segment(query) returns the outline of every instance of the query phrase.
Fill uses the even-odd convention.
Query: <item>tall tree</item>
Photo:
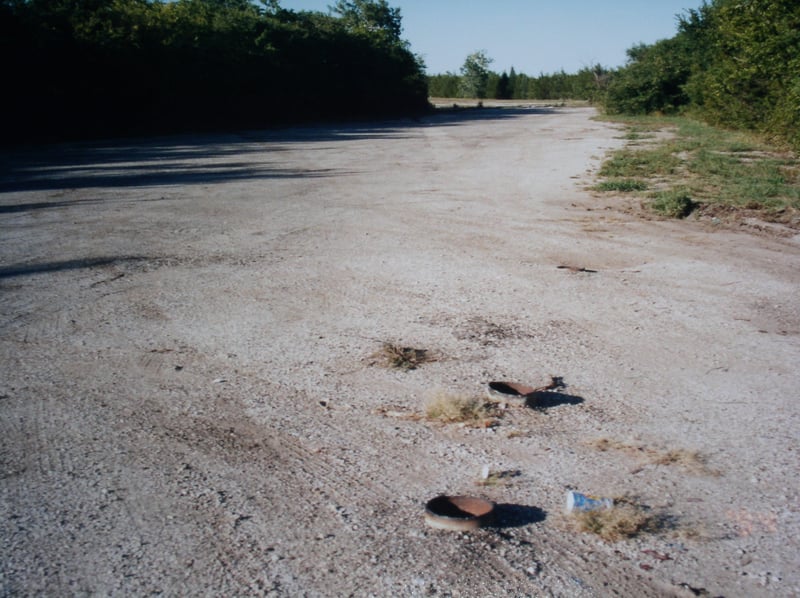
[[[518,88],[517,90],[518,77],[514,67],[512,66],[509,72],[509,98],[518,98]]]
[[[339,0],[329,9],[341,18],[344,25],[352,31],[367,33],[382,32],[390,42],[400,42],[402,31],[402,18],[399,8],[389,6],[387,0]]]
[[[494,61],[489,58],[484,50],[480,50],[468,55],[461,69],[462,79],[462,94],[466,97],[478,98],[482,99],[486,97],[489,75],[489,65]]]
[[[509,99],[512,97],[512,93],[510,85],[510,79],[508,74],[504,71],[503,71],[498,80],[497,86],[495,92],[495,99]]]

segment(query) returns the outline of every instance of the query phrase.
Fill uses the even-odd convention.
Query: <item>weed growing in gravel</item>
[[[431,362],[436,360],[428,350],[408,347],[403,347],[390,343],[384,343],[381,349],[372,356],[377,359],[387,367],[405,370],[413,370],[425,363]]]
[[[426,405],[425,412],[425,417],[429,420],[447,423],[463,423],[476,426],[489,426],[495,423],[500,414],[494,403],[486,401],[478,397],[452,394],[440,391],[434,394]]]
[[[661,530],[662,524],[659,518],[642,507],[631,504],[623,504],[609,509],[600,509],[574,512],[571,516],[571,522],[578,531],[596,534],[607,541],[614,542],[634,537],[642,533],[653,533]]]
[[[476,485],[490,487],[509,484],[513,478],[521,476],[522,472],[518,470],[490,471],[487,477],[476,480]]]
[[[660,465],[674,465],[696,474],[718,476],[719,472],[708,467],[705,456],[697,451],[682,449],[661,450],[648,447],[644,445],[629,444],[621,441],[605,438],[600,438],[588,443],[594,448],[602,452],[614,450],[622,452],[632,456],[643,458],[647,464]]]
[[[697,451],[693,451],[684,449],[675,449],[667,451],[658,452],[653,455],[651,461],[652,463],[662,465],[675,465],[680,466],[686,469],[703,473],[710,473],[707,467],[705,458]]]

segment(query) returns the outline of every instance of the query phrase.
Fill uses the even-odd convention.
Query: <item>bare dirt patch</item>
[[[800,594],[798,488],[800,252],[797,236],[758,236],[693,222],[644,221],[587,192],[604,152],[623,143],[613,125],[593,121],[590,108],[509,107],[447,112],[424,120],[61,146],[5,153],[0,178],[0,409],[0,595],[129,594],[483,596],[495,595],[788,596]],[[605,496],[635,495],[648,512],[668,513],[678,526],[616,539],[564,527],[560,517],[567,489]],[[433,424],[420,416],[435,388],[457,396],[484,396],[490,381],[546,382],[553,371],[569,386],[537,396],[536,407],[510,398],[495,426]],[[430,529],[423,521],[424,504],[437,495],[477,494],[497,502],[496,526],[464,534]],[[386,339],[415,367],[376,367],[369,358]],[[626,450],[596,450],[591,439],[625,439]],[[693,454],[716,476],[692,471]],[[630,453],[638,447],[657,447],[646,459]]]

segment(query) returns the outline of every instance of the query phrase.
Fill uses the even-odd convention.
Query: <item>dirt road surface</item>
[[[5,153],[0,181],[0,459],[0,595],[558,596],[795,596],[800,594],[800,485],[798,481],[800,413],[800,239],[696,221],[649,221],[623,210],[624,200],[588,192],[605,151],[623,145],[620,129],[593,119],[589,108],[514,108],[444,114],[413,121],[59,146]],[[434,423],[418,418],[433,394],[485,395],[490,380],[543,385],[552,375],[566,383],[535,410],[510,400],[498,425],[489,428]],[[647,507],[665,525],[660,531],[613,543],[574,529],[563,513],[567,489],[629,499]],[[496,526],[465,534],[431,529],[423,521],[424,502],[441,493],[479,495],[498,503]],[[386,367],[378,354],[384,343],[428,351],[433,360],[409,371]],[[484,467],[506,475],[492,485],[478,485]]]

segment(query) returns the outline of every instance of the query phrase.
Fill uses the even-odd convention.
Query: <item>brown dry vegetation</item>
[[[613,451],[618,451],[638,459],[646,464],[676,466],[680,467],[689,472],[702,475],[720,475],[720,473],[707,465],[707,458],[698,451],[679,448],[675,449],[660,449],[641,444],[629,443],[603,437],[594,440],[587,444],[600,452]]]
[[[570,526],[578,531],[595,534],[607,541],[614,542],[633,537],[643,533],[655,533],[661,531],[664,526],[660,518],[651,512],[639,506],[631,504],[623,504],[610,508],[576,512],[571,514],[569,518]]]
[[[485,427],[495,424],[502,413],[497,407],[496,403],[474,396],[455,394],[442,391],[438,391],[431,396],[425,408],[425,416],[428,420],[446,423],[462,423],[474,426]]]
[[[410,347],[406,347],[387,342],[382,345],[381,349],[374,353],[372,356],[377,362],[386,367],[394,368],[404,370],[413,370],[425,363],[432,362],[438,360],[426,349],[422,349]]]

